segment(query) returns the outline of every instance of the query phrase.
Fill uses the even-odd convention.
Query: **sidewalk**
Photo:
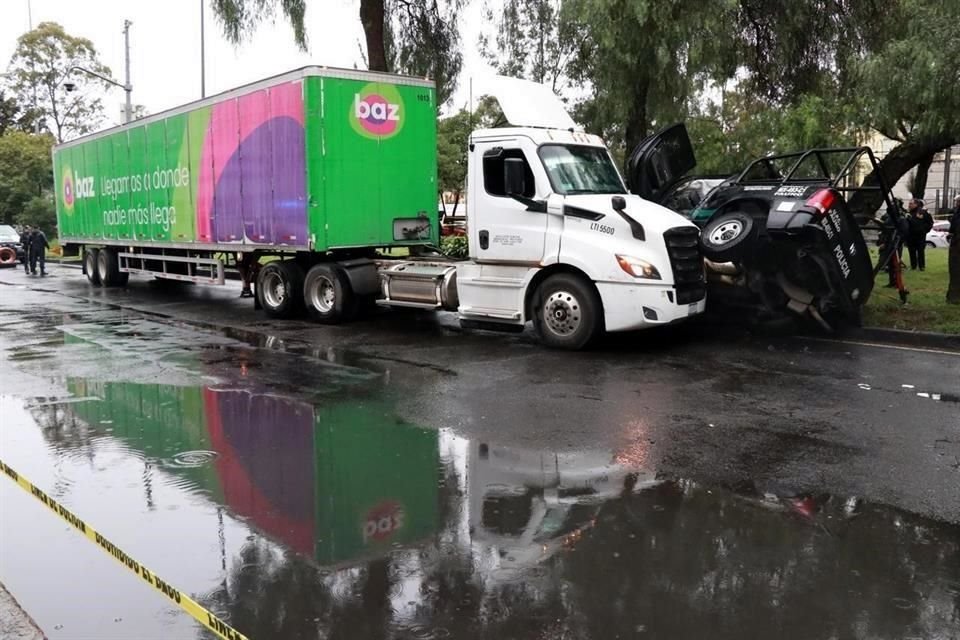
[[[10,593],[5,588],[0,582],[0,638],[16,638],[20,640],[46,640],[46,636],[42,633],[30,616],[24,611]]]

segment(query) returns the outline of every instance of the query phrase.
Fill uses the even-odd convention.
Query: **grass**
[[[947,261],[948,249],[926,249],[926,268],[924,272],[904,270],[905,285],[910,292],[907,306],[901,306],[896,290],[883,288],[887,281],[885,273],[878,276],[877,283],[865,310],[864,326],[956,334],[960,334],[960,305],[947,305],[945,298],[948,281]],[[908,263],[908,252],[904,250],[904,258]]]

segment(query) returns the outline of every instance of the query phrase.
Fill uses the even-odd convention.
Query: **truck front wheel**
[[[533,321],[538,334],[542,342],[549,347],[572,350],[580,349],[586,346],[602,332],[602,304],[595,289],[580,277],[570,274],[562,273],[550,276],[540,285],[535,295]]]
[[[317,322],[327,324],[335,324],[347,320],[356,313],[357,300],[352,291],[348,279],[341,269],[332,264],[320,263],[310,269],[304,282],[304,300],[309,316]]]
[[[304,278],[302,268],[294,261],[277,261],[266,264],[259,272],[256,289],[259,304],[268,316],[275,318],[291,318],[299,312],[303,304],[302,291]]]

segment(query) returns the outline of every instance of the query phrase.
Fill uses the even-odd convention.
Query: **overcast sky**
[[[0,22],[0,66],[5,70],[18,36],[29,29],[28,3],[32,9],[33,25],[46,20],[59,22],[69,34],[90,38],[99,51],[102,61],[110,67],[116,80],[123,81],[124,55],[122,28],[124,19],[131,19],[131,75],[134,103],[142,104],[152,113],[200,98],[200,0],[3,0],[3,18]],[[316,0],[308,3],[306,19],[310,51],[302,53],[293,45],[292,30],[283,17],[263,24],[249,40],[236,47],[226,42],[216,21],[207,8],[206,33],[206,86],[208,95],[309,64],[362,68],[361,46],[363,35],[358,16],[359,0]],[[488,70],[476,51],[482,0],[474,0],[462,16],[465,66],[455,104],[464,104],[467,99],[468,76]],[[124,96],[122,89],[113,89],[105,101],[108,123],[120,123]]]

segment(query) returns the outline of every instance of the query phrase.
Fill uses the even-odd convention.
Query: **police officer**
[[[948,233],[949,248],[948,261],[948,269],[949,277],[947,297],[947,302],[951,304],[960,304],[960,195],[957,195],[954,200],[954,207],[952,213],[950,227]]]
[[[50,246],[45,235],[41,229],[37,228],[33,231],[30,244],[31,245],[30,266],[30,270],[33,275],[37,275],[36,264],[39,260],[40,272],[40,276],[45,276],[45,252]]]
[[[19,240],[22,248],[22,259],[25,273],[30,274],[30,262],[29,258],[31,249],[32,229],[29,225],[25,225],[22,230]]]

